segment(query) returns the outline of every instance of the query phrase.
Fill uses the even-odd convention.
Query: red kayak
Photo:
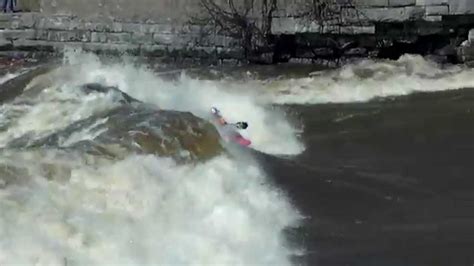
[[[245,147],[249,146],[251,143],[251,141],[243,137],[236,129],[235,125],[227,123],[227,121],[220,115],[220,111],[213,107],[211,110],[212,113],[214,118],[214,121],[213,121],[217,128],[222,138],[227,141],[231,141]]]
[[[241,145],[246,147],[250,145],[251,143],[251,141],[245,138],[239,134],[237,133],[238,135],[234,137],[234,142],[235,142]]]

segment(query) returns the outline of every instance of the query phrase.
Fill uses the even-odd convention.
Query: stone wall
[[[239,58],[243,55],[238,44],[238,40],[215,34],[211,29],[202,27],[164,21],[160,22],[151,21],[143,22],[128,22],[129,20],[120,20],[109,18],[82,18],[71,15],[53,15],[42,13],[9,13],[0,15],[0,50],[6,51],[10,50],[25,51],[45,51],[50,52],[61,51],[64,47],[80,48],[87,51],[99,52],[126,53],[134,55],[143,55],[163,57],[167,56],[224,59],[233,58]]]
[[[34,6],[33,1],[37,1],[40,12],[26,13],[0,14],[0,51],[39,51],[56,52],[68,46],[96,52],[128,53],[139,55],[166,57],[227,59],[232,58],[243,58],[243,53],[238,40],[216,34],[213,29],[187,24],[191,15],[199,15],[198,0],[89,0],[85,2],[74,0],[21,0]],[[351,36],[363,48],[370,51],[375,45],[375,36],[379,37],[387,32],[391,32],[399,26],[392,27],[391,24],[405,24],[410,21],[423,24],[409,24],[408,31],[415,35],[438,34],[446,30],[445,21],[451,27],[456,27],[453,17],[474,13],[474,0],[336,0],[340,5],[340,18],[323,26],[301,18],[301,12],[305,10],[305,0],[278,0],[278,10],[273,14],[272,33],[278,36],[296,36],[296,38],[277,38],[276,53],[282,53],[288,56],[304,58],[330,54],[318,36],[321,33],[329,33],[341,36]],[[464,21],[468,21],[464,27],[474,25],[473,15],[470,20],[462,16]],[[359,50],[344,51],[351,54],[367,55]],[[255,0],[256,6],[260,5],[259,0]],[[307,34],[317,34],[308,37]]]
[[[309,32],[331,33],[336,31],[345,34],[371,34],[375,33],[375,24],[380,23],[397,23],[411,21],[418,21],[437,22],[442,21],[443,16],[465,14],[474,14],[474,1],[470,0],[336,0],[341,4],[339,20],[322,28],[318,25],[298,16],[299,8],[304,8],[304,5],[295,3],[302,0],[281,0],[283,4],[292,7],[279,13],[279,15],[273,22],[273,32],[276,34],[291,34]],[[288,3],[288,1],[292,2],[293,4]]]
[[[199,1],[195,0],[89,0],[85,1],[71,0],[41,0],[41,13],[48,15],[68,15],[77,16],[86,19],[116,19],[121,21],[138,22],[183,22],[193,13],[197,10]]]

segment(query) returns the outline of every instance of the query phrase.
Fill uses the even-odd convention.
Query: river
[[[128,61],[107,63],[90,54],[69,52],[57,71],[36,73],[28,82],[7,84],[32,68],[17,70],[2,77],[2,89],[17,84],[27,88],[1,105],[0,140],[0,265],[385,265],[473,265],[474,259],[474,185],[472,181],[474,150],[474,70],[458,66],[441,66],[417,56],[406,55],[396,61],[364,60],[333,69],[304,66],[273,66],[195,69],[171,72]],[[245,149],[222,143],[225,152],[219,152],[211,131],[196,118],[206,120],[212,106],[218,107],[229,122],[246,121],[250,127],[240,133],[252,141],[250,148]],[[118,89],[104,92],[81,89],[84,84],[97,84]],[[120,96],[120,90],[137,100],[131,105]],[[157,138],[138,138],[133,136],[146,133]]]

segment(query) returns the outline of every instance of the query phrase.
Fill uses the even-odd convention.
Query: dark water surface
[[[308,217],[302,229],[291,233],[294,240],[307,248],[306,255],[296,260],[307,265],[406,265],[474,265],[474,88],[436,93],[423,93],[388,99],[375,100],[368,103],[332,104],[305,106],[287,106],[292,112],[296,112],[304,125],[303,137],[307,150],[301,155],[291,160],[266,157],[262,159],[278,185],[286,190],[295,203]]]

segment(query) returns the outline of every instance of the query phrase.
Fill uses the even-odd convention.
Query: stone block
[[[11,30],[5,29],[7,30],[0,30],[0,39],[5,40],[11,41],[21,39],[27,40],[31,40],[35,38],[35,30]]]
[[[132,43],[137,44],[153,44],[153,34],[151,33],[135,32],[133,33],[132,34],[132,40],[131,38]]]
[[[395,7],[410,6],[414,6],[416,4],[416,0],[389,0],[389,6]]]
[[[467,14],[471,15],[474,14],[474,1],[470,0],[449,0],[449,5],[450,15],[462,15]]]
[[[468,39],[470,43],[474,43],[474,29],[472,29],[469,31],[468,38]]]
[[[424,17],[425,22],[426,21],[433,22],[441,22],[442,20],[442,16],[437,15],[435,16],[428,16]]]
[[[112,23],[102,22],[85,22],[84,25],[84,30],[92,31],[97,32],[112,32],[113,30],[113,28]]]
[[[445,5],[439,5],[437,6],[426,6],[426,14],[427,16],[438,15],[448,15],[449,13],[449,6]]]
[[[123,23],[117,22],[113,22],[112,25],[112,31],[115,32],[121,32],[125,31],[123,29]]]
[[[69,25],[68,30],[86,30],[85,24],[84,22],[77,19],[72,19],[69,21]]]
[[[76,30],[78,31],[49,31],[48,34],[48,39],[49,41],[60,42],[86,42],[90,41],[91,37],[91,33],[88,31],[80,30]]]
[[[71,17],[61,16],[53,16],[49,17],[41,17],[38,21],[36,27],[40,29],[57,30],[69,30],[71,21]]]
[[[367,49],[360,47],[356,48],[349,49],[348,51],[345,52],[346,57],[347,56],[366,56],[368,51],[367,50]]]
[[[148,56],[159,57],[165,56],[167,52],[168,49],[167,46],[163,45],[142,45],[141,48],[141,53]]]
[[[176,36],[173,34],[168,34],[156,33],[154,34],[153,35],[153,41],[157,44],[166,45],[170,45],[175,43],[176,41]]]
[[[0,13],[0,21],[9,21],[13,20],[14,16],[15,17],[14,13]]]
[[[341,34],[356,35],[361,34],[375,34],[375,25],[371,26],[345,26],[339,27],[339,28],[338,32]]]
[[[146,24],[142,26],[142,32],[147,33],[157,33],[168,34],[172,34],[177,32],[172,24]]]
[[[142,30],[142,25],[138,23],[122,23],[122,31],[125,32],[132,33],[137,32],[141,32]]]
[[[125,33],[107,33],[107,42],[110,43],[118,43],[116,44],[125,43],[130,43],[131,41],[131,33],[127,33],[123,32]]]
[[[133,33],[137,32],[146,33],[152,33],[171,34],[175,32],[175,31],[172,25],[164,24],[150,24],[130,23],[123,23],[123,31]]]
[[[297,18],[291,17],[285,17],[287,18],[281,17],[283,18],[272,19],[272,34],[290,34],[308,32],[319,32],[323,30],[317,23],[308,21],[304,19]]]
[[[389,5],[389,0],[354,0],[349,2],[356,6],[373,7],[385,7]]]
[[[176,32],[180,33],[181,34],[191,33],[195,34],[199,34],[203,32],[204,30],[202,26],[194,25],[184,25],[177,29],[176,28]]]
[[[344,19],[347,21],[357,22],[362,17],[370,21],[381,22],[401,22],[411,20],[417,20],[423,18],[425,14],[425,10],[423,7],[413,6],[407,7],[381,8],[365,8],[357,10],[362,14],[350,17],[346,16]]]
[[[140,50],[138,45],[124,44],[114,44],[106,43],[108,44],[96,43],[82,43],[82,47],[85,51],[98,52],[103,52],[122,53],[126,53],[132,51],[136,51]]]
[[[54,49],[54,42],[45,41],[41,40],[17,40],[19,41],[15,41],[14,46],[17,48],[21,48],[19,47],[25,48],[29,48],[37,50],[46,50],[53,51]]]
[[[448,4],[448,1],[450,0],[416,0],[416,5],[423,6],[435,5],[439,5]]]
[[[14,28],[12,26],[12,21],[0,21],[0,29],[10,29]]]
[[[20,49],[33,49],[37,51],[57,52],[61,52],[66,48],[79,49],[82,47],[82,43],[78,42],[56,42],[52,41],[32,40],[19,40],[14,43],[14,46]]]
[[[20,21],[18,20],[12,20],[10,26],[11,28],[9,29],[20,29]]]
[[[44,41],[48,40],[48,36],[49,32],[48,30],[36,30],[35,35],[35,40],[44,40]]]
[[[443,18],[441,15],[435,15],[433,16],[427,16],[423,19],[426,21],[433,22],[440,22],[444,19]]]
[[[92,32],[91,35],[91,42],[98,43],[106,43],[107,41],[107,33],[99,32]]]
[[[460,47],[457,49],[457,53],[459,58],[462,62],[467,62],[474,61],[474,47],[472,44],[472,42],[467,41],[463,43],[462,43]]]
[[[20,14],[17,20],[18,20],[18,28],[32,28],[35,26],[36,22],[36,14],[32,13],[24,13]]]

